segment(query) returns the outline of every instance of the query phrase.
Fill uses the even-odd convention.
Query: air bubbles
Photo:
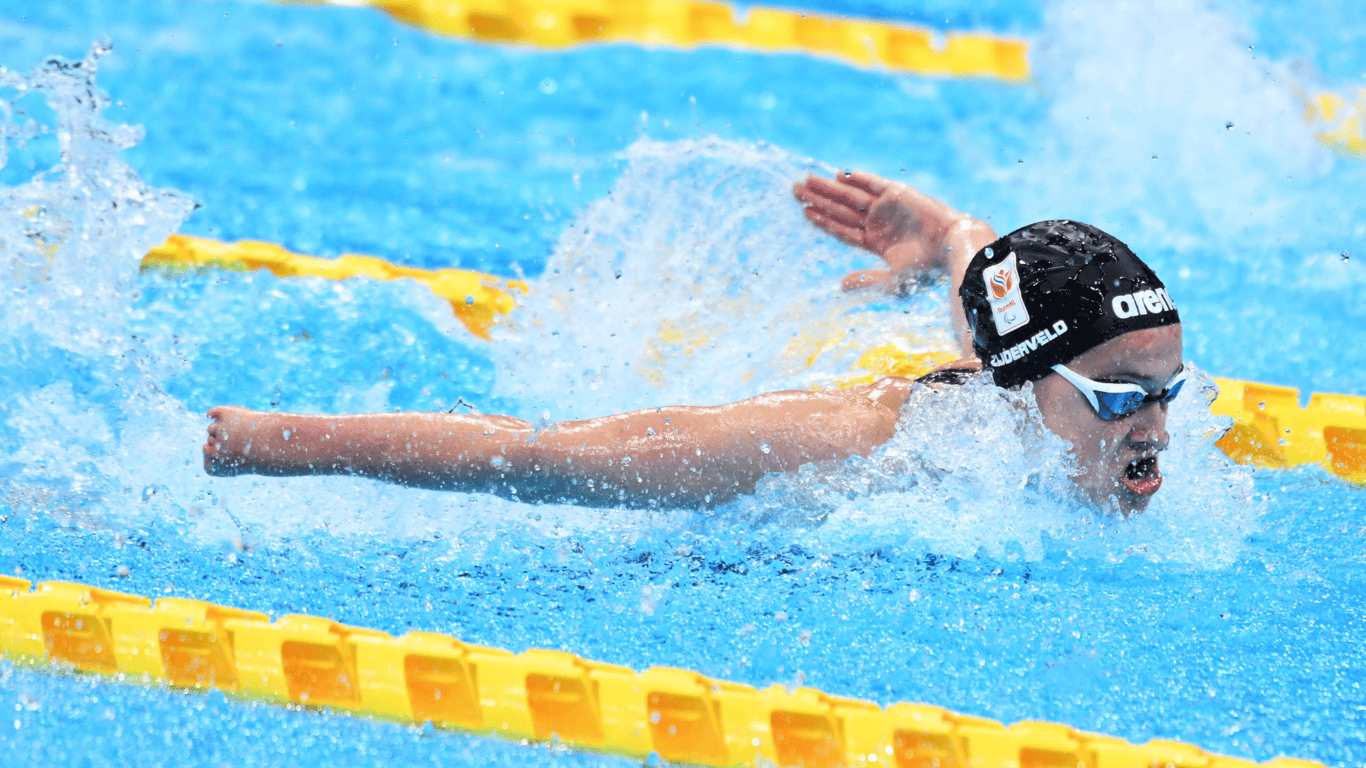
[[[1228,121],[1225,126],[1226,130],[1231,130],[1235,127],[1233,122],[1232,121]]]
[[[1348,262],[1350,259],[1350,253],[1347,251],[1343,251],[1340,255],[1340,261],[1344,262]]]
[[[548,96],[554,94],[558,89],[558,84],[553,78],[547,77],[539,83],[539,89],[541,93]]]

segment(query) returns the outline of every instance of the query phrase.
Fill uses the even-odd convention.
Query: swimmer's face
[[[1053,373],[1034,383],[1034,394],[1045,424],[1051,431],[1070,442],[1079,472],[1073,477],[1081,497],[1094,506],[1105,507],[1112,496],[1125,516],[1144,510],[1162,484],[1156,456],[1168,446],[1169,437],[1166,427],[1168,404],[1155,402],[1146,404],[1132,416],[1112,421],[1101,420],[1082,393],[1060,375]],[[1161,390],[1182,366],[1182,337],[1180,324],[1126,333],[1089,350],[1066,364],[1070,369],[1086,377],[1102,382],[1136,383],[1152,393]]]

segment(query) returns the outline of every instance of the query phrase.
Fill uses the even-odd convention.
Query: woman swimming
[[[1126,245],[1092,226],[1068,221],[1038,222],[998,239],[990,226],[905,186],[867,173],[842,173],[833,180],[811,177],[793,188],[812,224],[851,244],[879,254],[888,269],[852,273],[844,279],[844,288],[895,287],[933,270],[947,272],[955,296],[950,316],[965,358],[921,379],[934,385],[980,370],[990,371],[997,386],[1016,390],[1030,381],[1044,427],[1070,442],[1077,469],[1073,477],[1081,501],[1100,508],[1115,503],[1124,515],[1143,510],[1163,483],[1157,455],[1167,447],[1166,408],[1184,383],[1180,318],[1160,280]],[[225,405],[211,409],[204,459],[209,474],[315,475],[348,474],[421,487],[494,494],[526,501],[621,506],[713,506],[750,492],[767,473],[794,471],[806,463],[866,456],[892,437],[913,380],[891,377],[844,391],[775,391],[726,406],[670,406],[538,428],[516,417],[412,412],[353,415],[305,415],[260,412]]]

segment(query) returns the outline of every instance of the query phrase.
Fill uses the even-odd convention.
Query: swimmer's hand
[[[234,406],[220,406],[212,409],[206,414],[212,421],[208,427],[208,438],[203,447],[205,473],[216,476],[229,476],[254,472],[259,459],[266,455],[268,447],[262,439],[266,431],[267,423],[274,415]],[[253,447],[257,456],[253,461]]]
[[[970,332],[956,296],[968,264],[975,253],[997,238],[988,224],[923,194],[913,188],[868,172],[839,172],[833,180],[812,176],[794,186],[794,194],[804,205],[804,214],[815,226],[849,244],[873,252],[887,263],[888,269],[854,271],[841,280],[844,290],[857,290],[876,286],[897,293],[924,275],[937,271],[946,272],[950,282],[951,312],[954,329],[965,356],[973,356]]]
[[[878,254],[888,265],[889,269],[856,271],[846,276],[841,283],[846,291],[878,286],[895,290],[904,283],[926,273],[950,269],[955,234],[984,224],[906,185],[890,181],[869,172],[839,172],[833,180],[812,176],[794,186],[794,194],[805,206],[804,213],[815,226],[849,244]]]

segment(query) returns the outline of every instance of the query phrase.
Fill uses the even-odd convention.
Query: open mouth
[[[1158,464],[1158,457],[1154,455],[1135,460],[1127,466],[1121,482],[1130,492],[1138,496],[1148,496],[1154,494],[1161,487],[1163,480]]]

